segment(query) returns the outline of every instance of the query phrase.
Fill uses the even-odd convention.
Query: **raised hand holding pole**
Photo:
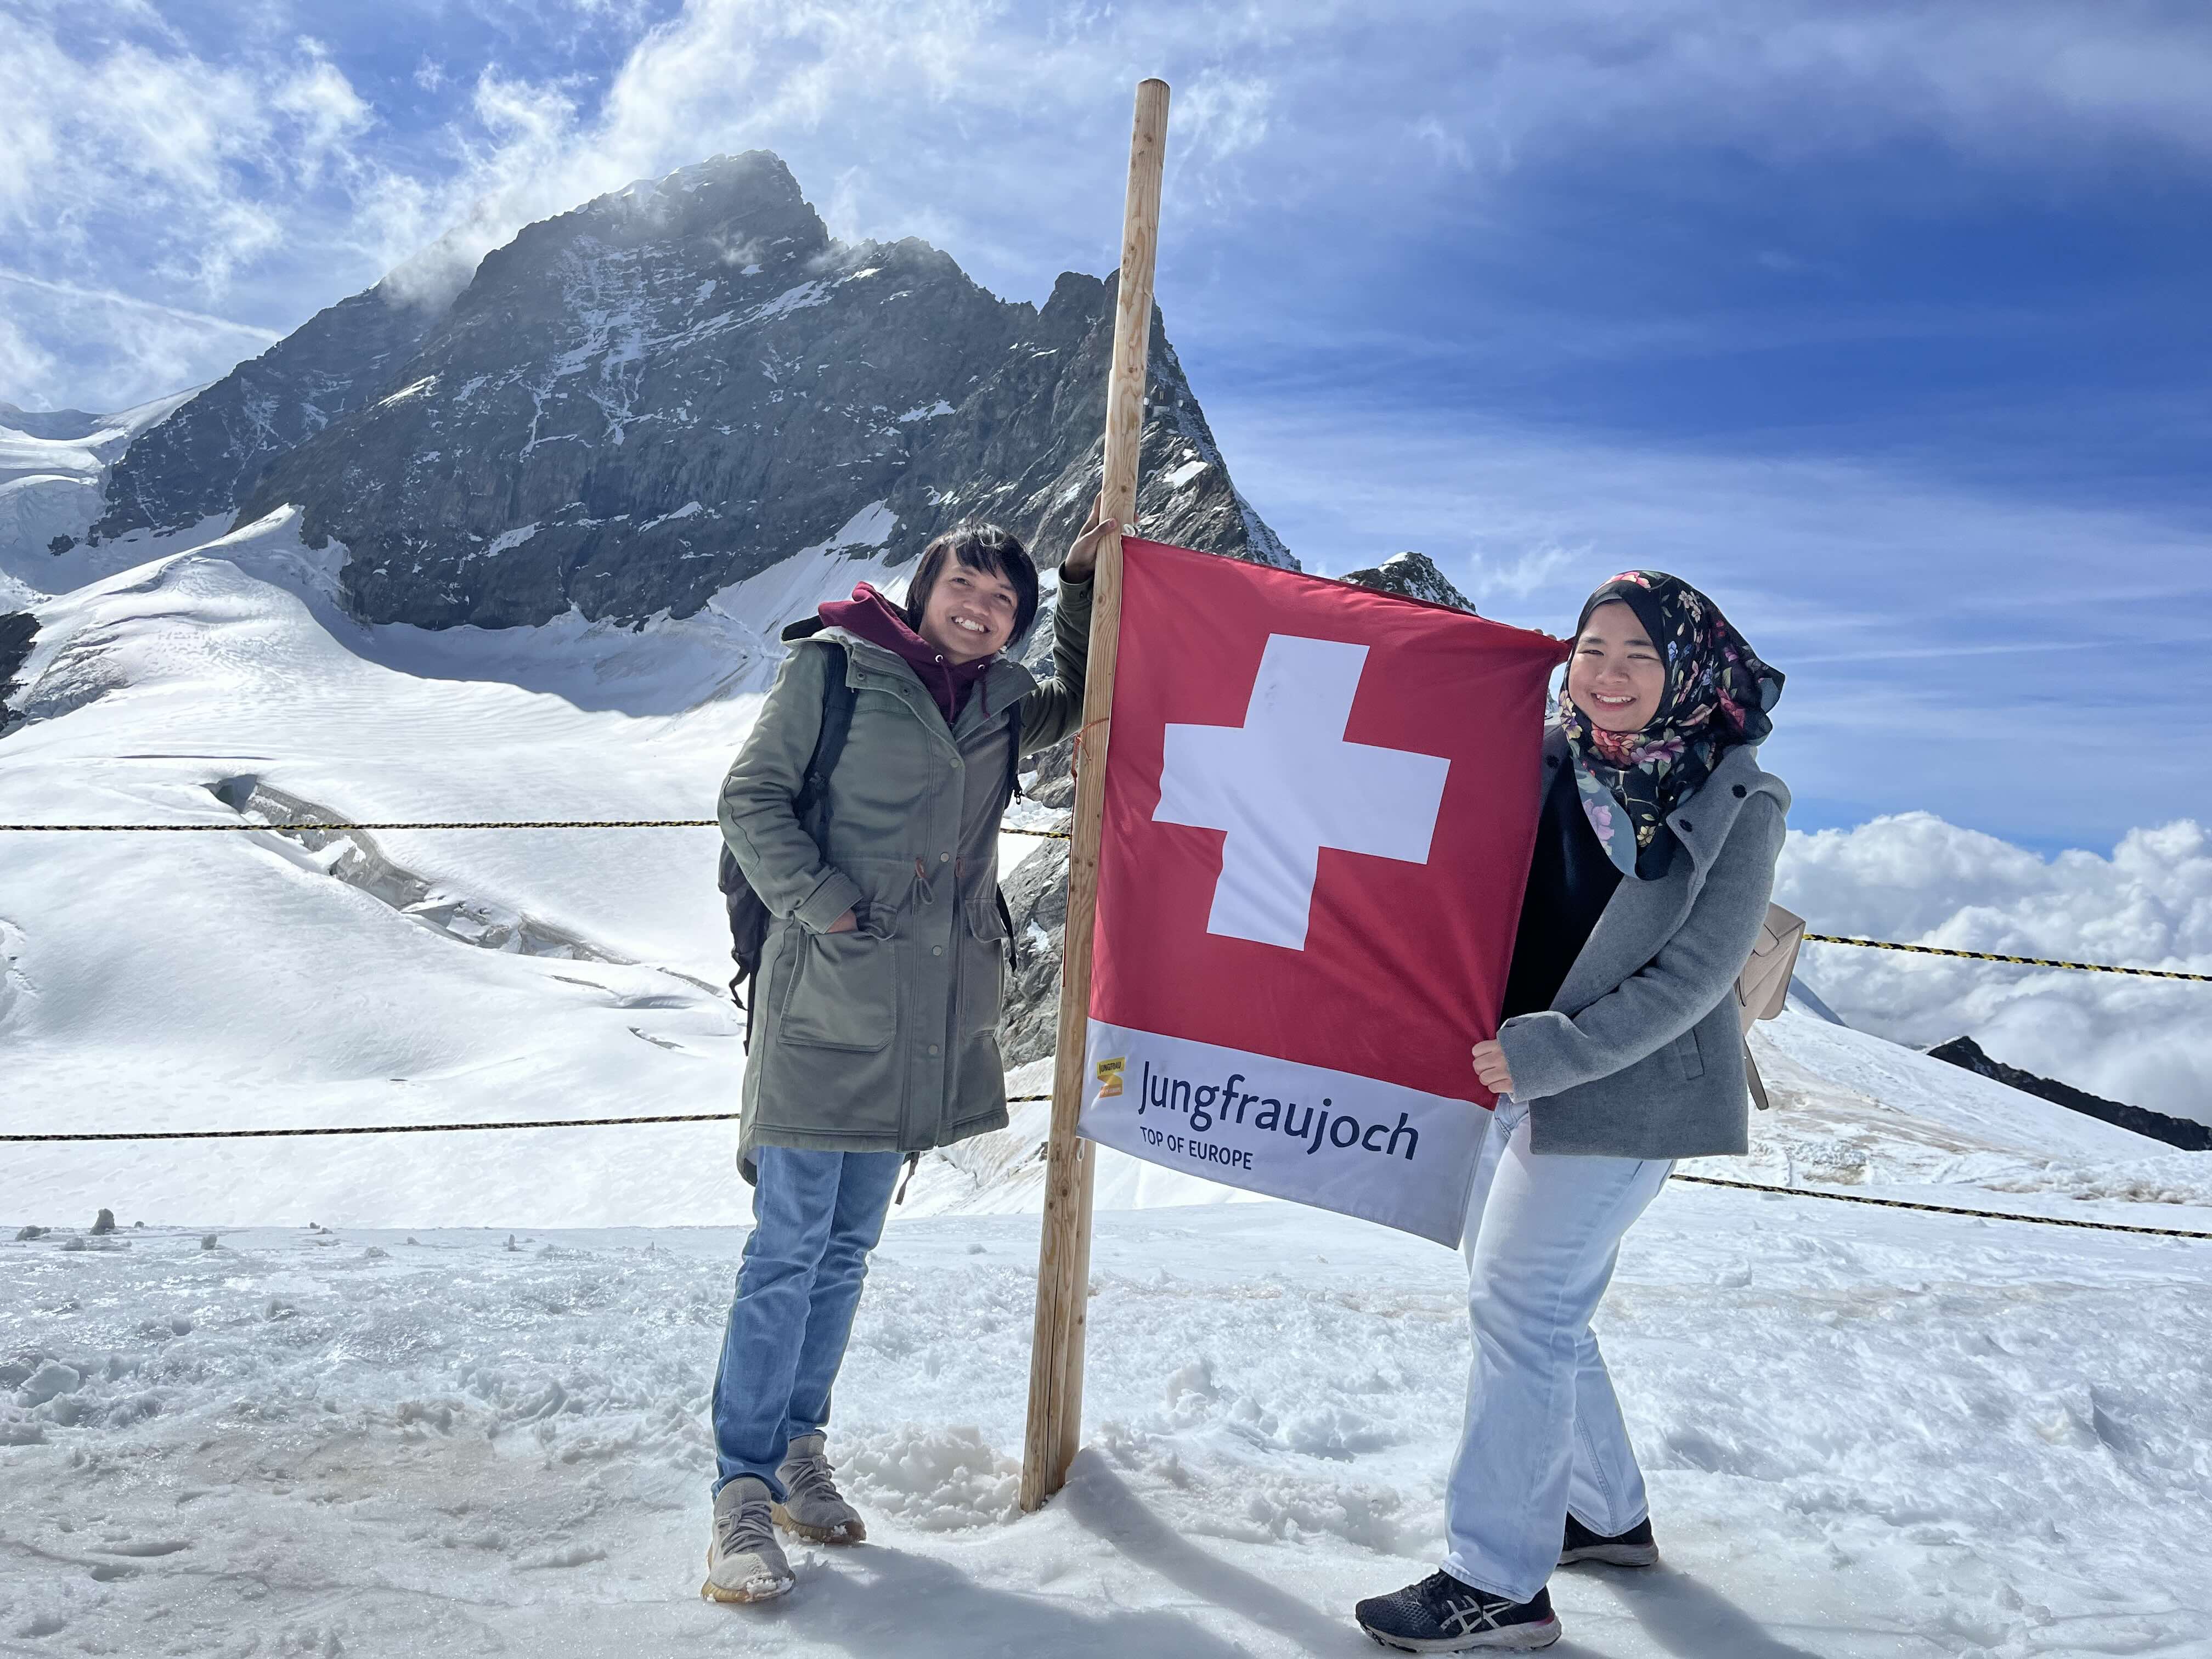
[[[1092,1147],[1076,1135],[1084,1084],[1105,775],[1117,655],[1121,587],[1121,527],[1134,520],[1153,296],[1153,280],[1170,88],[1163,80],[1146,79],[1137,87],[1106,421],[1103,500],[1109,532],[1101,539],[1095,576],[1083,727],[1078,740],[1077,787],[1071,834],[1069,891],[1021,1497],[1022,1509],[1030,1512],[1060,1488],[1079,1443],[1092,1202]]]

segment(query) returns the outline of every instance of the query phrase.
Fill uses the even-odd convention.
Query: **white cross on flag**
[[[1468,1050],[1494,1035],[1538,818],[1545,685],[1566,649],[1561,641],[1416,600],[1127,538],[1097,921],[1082,1133],[1146,1160],[1455,1243],[1491,1098],[1474,1079]]]

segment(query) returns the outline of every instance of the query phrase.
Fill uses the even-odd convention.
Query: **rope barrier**
[[[141,833],[355,831],[687,829],[710,829],[718,827],[715,820],[595,820],[588,821],[535,821],[218,823],[0,823],[0,831],[47,832],[123,832]]]
[[[1783,1187],[1715,1177],[1676,1174],[1671,1179],[1694,1184],[1948,1215],[2202,1241],[2212,1240],[2212,1231],[2197,1231],[1983,1210],[1807,1188]]]
[[[210,1140],[259,1138],[281,1138],[563,1128],[728,1121],[738,1120],[738,1112],[636,1116],[599,1119],[490,1121],[230,1130],[107,1133],[64,1134],[0,1133],[0,1143],[32,1143]]]
[[[737,1121],[741,1114],[726,1113],[643,1115],[607,1118],[222,1130],[35,1134],[0,1133],[0,1143],[27,1144],[198,1140],[558,1129]],[[1810,1198],[1936,1214],[2210,1242],[2212,1233],[1977,1209],[1676,1173],[1672,1178],[1681,1182],[1793,1197]],[[1010,1096],[1008,1104],[1048,1103],[1050,1095]]]
[[[1802,936],[1806,942],[1850,945],[2009,964],[2086,971],[2094,971],[2212,984],[2212,975],[2016,956],[1851,937],[1807,933]]]
[[[0,823],[0,832],[222,833],[363,831],[711,829],[718,827],[714,820],[651,820],[499,821],[322,823],[319,822],[189,823]],[[2092,971],[2188,982],[2212,983],[2212,974],[2027,957],[1807,932],[1802,937],[1808,943],[1847,945],[2000,963],[2076,971]],[[1072,840],[1070,830],[1001,826],[1000,833],[1035,838]]]
[[[34,1144],[201,1140],[554,1129],[738,1121],[739,1112],[643,1115],[605,1118],[217,1130],[58,1133],[0,1133],[0,1144]],[[1048,1094],[1009,1097],[1008,1104],[1049,1102]]]
[[[591,821],[493,821],[331,823],[320,822],[140,824],[125,823],[0,823],[0,831],[42,832],[216,833],[460,830],[717,829],[715,820],[594,820]],[[1000,833],[1041,838],[1071,839],[1068,830],[1002,827]]]

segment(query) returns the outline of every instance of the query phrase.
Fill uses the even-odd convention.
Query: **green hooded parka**
[[[1025,754],[1060,742],[1081,723],[1091,584],[1062,580],[1054,622],[1054,678],[1042,683],[1010,658],[995,661],[951,726],[912,667],[894,653],[838,627],[796,641],[720,793],[719,823],[744,873],[774,918],[753,990],[750,1052],[744,1084],[741,1163],[750,1168],[756,1145],[839,1151],[922,1151],[1003,1127],[1008,1122],[998,1036],[1007,944],[997,894],[999,824],[1008,803],[1008,741]],[[824,793],[827,859],[793,809],[820,728],[830,641],[843,647],[846,678],[854,695],[849,733]],[[848,908],[856,914],[856,931],[826,932]]]

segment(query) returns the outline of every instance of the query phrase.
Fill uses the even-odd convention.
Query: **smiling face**
[[[947,556],[928,593],[916,631],[930,647],[957,665],[992,655],[1004,647],[1012,636],[1020,600],[1012,582],[994,571],[971,568],[955,556]]]
[[[1595,608],[1578,636],[1570,664],[1566,687],[1569,697],[1593,726],[1609,732],[1626,733],[1641,731],[1656,716],[1667,686],[1667,672],[1662,658],[1629,605],[1614,599]]]

